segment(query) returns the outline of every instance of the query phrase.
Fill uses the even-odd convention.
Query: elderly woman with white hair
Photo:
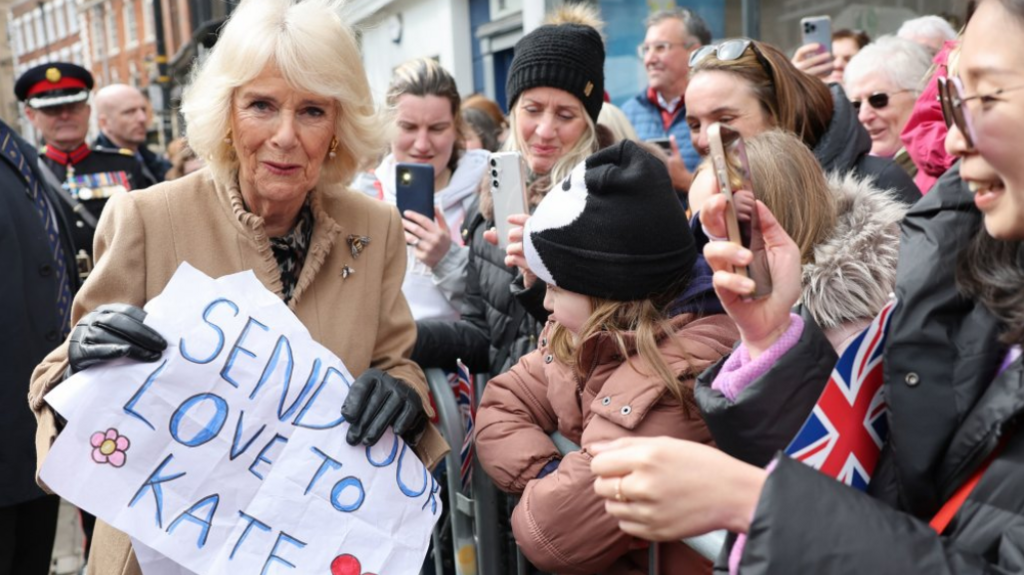
[[[435,464],[448,449],[443,439],[427,420],[431,416],[424,375],[408,357],[417,333],[401,289],[406,259],[403,225],[395,208],[346,189],[344,184],[383,147],[384,126],[375,109],[353,31],[343,21],[338,0],[245,0],[233,13],[210,56],[196,71],[182,101],[190,145],[208,161],[208,168],[174,181],[112,199],[95,235],[97,267],[75,298],[72,321],[77,323],[68,341],[52,352],[34,372],[29,398],[38,420],[39,461],[45,458],[60,426],[42,397],[70,374],[115,358],[156,361],[167,342],[144,322],[143,304],[160,294],[181,263],[187,262],[213,278],[250,269],[266,288],[286,302],[314,339],[340,357],[357,377],[341,410],[350,425],[348,443],[374,445],[388,427],[411,444],[427,466]],[[90,573],[141,574],[128,536],[100,521],[93,540]]]
[[[948,21],[938,15],[928,15],[908,20],[903,23],[897,32],[897,36],[917,43],[928,49],[933,57],[940,50],[945,42],[956,39],[957,32]]]
[[[893,158],[913,176],[916,170],[909,158],[904,162],[900,161],[905,154],[900,135],[910,116],[931,64],[931,55],[920,45],[908,40],[892,36],[883,36],[857,53],[850,61],[844,73],[844,89],[857,112],[860,123],[867,129],[872,141],[871,155]]]

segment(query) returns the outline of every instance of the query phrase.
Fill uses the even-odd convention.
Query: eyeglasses
[[[724,41],[718,44],[704,46],[690,54],[689,64],[691,68],[695,67],[707,57],[713,55],[720,61],[731,61],[739,59],[749,47],[753,52],[759,63],[774,84],[774,73],[772,65],[764,56],[752,40],[744,38]]]
[[[876,92],[867,97],[866,100],[855,100],[851,101],[854,109],[859,112],[864,101],[866,101],[870,107],[877,110],[881,110],[888,106],[890,100],[890,96],[901,93],[908,92],[911,90],[900,90],[888,93],[880,92]]]
[[[679,43],[663,41],[663,42],[644,43],[637,46],[637,54],[642,59],[646,57],[649,52],[652,52],[656,55],[661,55],[676,46],[682,46],[685,48],[692,46],[693,42],[691,41],[683,43]]]
[[[963,85],[958,77],[940,78],[938,80],[938,95],[947,129],[955,124],[958,130],[962,135],[968,148],[974,149],[976,138],[974,129],[967,106],[967,102],[978,99],[984,101],[999,101],[998,96],[1004,93],[1020,89],[1024,89],[1024,85],[1008,88],[1001,88],[987,94],[978,94],[965,98]]]

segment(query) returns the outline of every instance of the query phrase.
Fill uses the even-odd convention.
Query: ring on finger
[[[620,502],[627,502],[628,500],[623,496],[621,488],[622,487],[623,477],[619,477],[616,483],[615,488],[615,493],[614,497],[615,501]]]
[[[412,245],[410,246],[415,247],[420,243],[420,239],[417,239],[413,241],[408,245]]]

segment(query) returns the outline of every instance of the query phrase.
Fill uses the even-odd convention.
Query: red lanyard
[[[1002,450],[1008,435],[1004,435],[998,446],[986,460],[970,477],[965,483],[961,485],[930,521],[931,526],[937,533],[942,534],[980,480],[982,476]]]

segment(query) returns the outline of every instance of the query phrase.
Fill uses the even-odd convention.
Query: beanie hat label
[[[577,293],[621,301],[644,299],[683,282],[689,277],[697,256],[696,247],[683,209],[673,188],[664,163],[630,141],[624,141],[598,152],[576,166],[567,178],[549,192],[528,221],[524,233],[524,251],[528,265],[541,280]]]

